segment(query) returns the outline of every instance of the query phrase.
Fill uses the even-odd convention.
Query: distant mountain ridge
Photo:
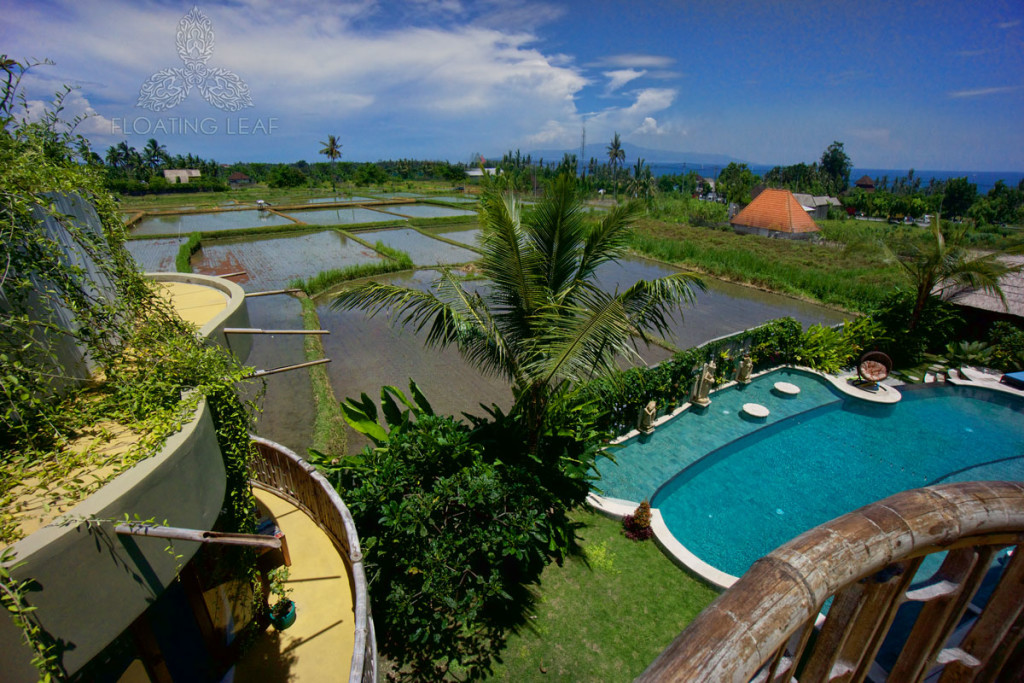
[[[662,150],[641,147],[624,141],[622,147],[626,154],[625,167],[635,163],[638,157],[643,158],[646,163],[662,163],[696,165],[725,166],[731,162],[751,164],[750,162],[723,154]],[[566,153],[579,155],[579,146],[574,149],[523,150],[523,154],[530,154],[533,160],[543,159],[547,162],[559,162]],[[608,160],[607,143],[586,144],[585,158],[581,161],[586,164],[592,156],[603,164]]]

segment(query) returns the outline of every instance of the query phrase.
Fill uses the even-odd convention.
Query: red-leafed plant
[[[649,539],[654,535],[650,525],[651,521],[651,510],[649,501],[643,500],[632,515],[626,515],[623,519],[623,525],[625,536],[632,540],[641,541]]]

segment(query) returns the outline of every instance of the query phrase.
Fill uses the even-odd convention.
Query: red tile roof
[[[803,233],[819,231],[819,228],[797,201],[789,190],[767,188],[729,222],[734,225],[773,230],[789,233]]]

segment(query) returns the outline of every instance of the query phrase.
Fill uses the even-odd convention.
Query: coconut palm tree
[[[607,150],[614,188],[615,197],[617,198],[618,181],[617,174],[617,170],[625,160],[625,152],[621,145],[619,133],[615,132],[611,143],[607,146]]]
[[[652,172],[649,165],[645,164],[643,158],[638,158],[626,190],[634,197],[650,202],[657,188]]]
[[[915,290],[915,303],[908,326],[908,331],[913,330],[919,321],[928,299],[959,288],[978,289],[999,296],[1005,305],[1006,300],[998,281],[1004,274],[1021,270],[1021,266],[1013,266],[1000,261],[998,257],[1009,252],[1003,251],[973,252],[968,250],[966,241],[967,224],[957,227],[946,238],[941,231],[939,216],[933,220],[930,239],[890,242],[885,246]]]
[[[328,135],[328,140],[319,142],[323,147],[319,153],[325,155],[330,159],[332,167],[332,191],[336,191],[335,162],[342,156],[341,149],[342,145],[338,143],[337,139],[335,135]]]
[[[515,402],[513,408],[525,419],[530,453],[536,453],[550,402],[556,394],[593,375],[613,372],[620,357],[636,358],[633,335],[646,339],[649,329],[663,333],[676,306],[693,300],[695,289],[705,289],[701,279],[686,273],[636,283],[622,292],[606,293],[594,281],[597,268],[626,254],[631,224],[638,214],[635,203],[616,207],[594,228],[585,221],[575,179],[564,173],[553,182],[544,200],[526,214],[515,195],[487,188],[481,199],[482,255],[477,266],[491,284],[484,294],[465,290],[461,280],[445,268],[429,293],[383,283],[366,283],[342,294],[331,303],[334,308],[367,310],[371,316],[385,311],[393,313],[392,320],[427,330],[427,346],[439,347],[456,346],[464,357],[484,373],[503,377],[511,383]]]
[[[142,157],[144,165],[155,171],[169,160],[169,157],[165,146],[159,144],[155,138],[150,138],[142,151]]]

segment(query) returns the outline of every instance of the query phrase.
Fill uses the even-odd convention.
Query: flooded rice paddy
[[[131,234],[187,234],[191,232],[213,232],[223,230],[237,230],[249,227],[267,227],[273,225],[295,225],[294,221],[267,211],[258,211],[254,209],[245,211],[224,211],[216,213],[198,213],[173,216],[147,216],[135,224],[131,230]]]
[[[242,210],[210,213],[161,216],[148,216],[139,221],[131,230],[132,235],[172,235],[179,234],[186,235],[192,232],[203,232],[226,231],[249,228],[285,225],[294,225],[293,221],[270,212],[255,210]]]
[[[479,403],[510,406],[512,393],[503,379],[484,376],[461,358],[456,350],[426,349],[423,336],[411,329],[390,327],[386,318],[367,319],[362,311],[334,311],[325,299],[317,305],[322,327],[332,333],[322,338],[327,356],[333,361],[326,366],[338,400],[364,393],[377,398],[382,385],[391,384],[406,389],[410,378],[415,379],[438,410],[457,416],[464,411],[480,415]],[[195,272],[209,274],[246,271],[246,276],[231,278],[249,292],[286,287],[292,279],[311,277],[323,270],[379,260],[381,255],[333,230],[206,240],[191,262]],[[708,289],[672,323],[665,340],[681,349],[782,316],[792,316],[804,324],[841,322],[843,315],[821,306],[708,278]],[[300,370],[267,377],[266,411],[260,416],[258,432],[302,453],[311,441],[313,405],[308,371]],[[409,253],[417,265],[451,264],[473,260],[475,254],[409,228],[360,232],[359,237],[372,243],[378,240]],[[600,267],[597,280],[605,291],[623,290],[640,279],[651,279],[679,272],[669,266],[634,257]],[[249,299],[250,321],[254,327],[288,329],[302,327],[299,301],[286,295]],[[255,336],[249,366],[268,368],[304,361],[301,336]],[[180,239],[129,240],[128,249],[143,270],[172,271]],[[426,290],[438,273],[421,270],[382,276],[374,279]],[[478,227],[430,229],[429,233],[469,245],[476,242]],[[638,351],[644,364],[658,363],[672,355],[663,347],[641,345]],[[360,435],[350,432],[350,452],[366,444]],[[471,281],[466,288],[483,291],[488,285],[485,281]]]
[[[444,265],[469,262],[479,257],[477,253],[448,244],[440,240],[433,239],[410,228],[401,229],[364,231],[358,233],[359,237],[371,243],[381,242],[389,247],[408,253],[415,264],[421,266]]]
[[[477,197],[473,196],[432,196],[427,199],[449,202],[452,203],[474,203],[478,201]]]
[[[375,261],[382,258],[378,253],[348,238],[336,231],[327,230],[312,233],[204,241],[202,248],[192,258],[192,268],[196,273],[213,274],[246,271],[246,276],[231,278],[248,292],[283,288],[294,278],[308,278],[322,271]]]
[[[386,222],[393,222],[405,220],[401,217],[379,211],[358,207],[350,208],[334,208],[310,210],[291,210],[285,213],[298,221],[313,225],[343,225],[361,223]]]
[[[130,240],[126,242],[126,248],[143,272],[175,272],[175,261],[180,245],[188,239],[183,237],[179,238],[175,237],[140,240]]]
[[[389,207],[389,211],[412,218],[462,217],[467,216],[476,216],[476,211],[458,209],[428,204],[405,204],[396,206]]]

